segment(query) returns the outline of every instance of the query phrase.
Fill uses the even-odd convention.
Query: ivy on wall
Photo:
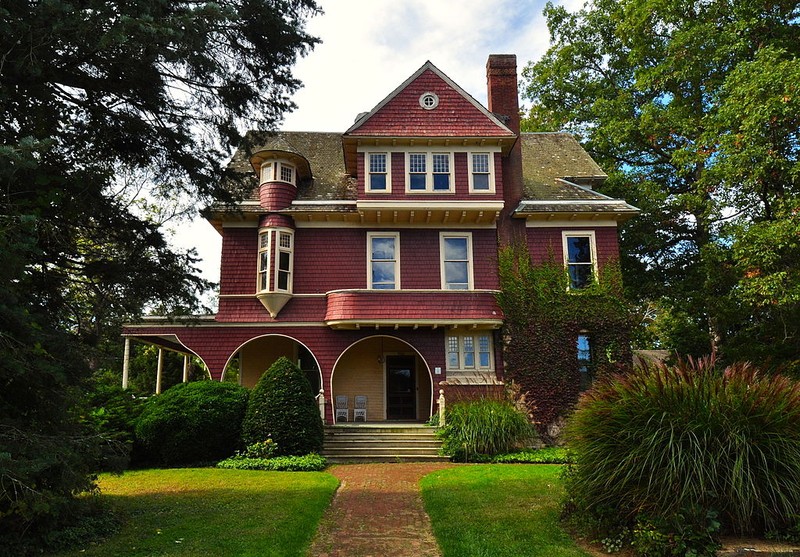
[[[501,290],[497,301],[505,313],[504,336],[506,381],[513,381],[521,387],[541,434],[547,438],[549,427],[570,412],[581,392],[581,375],[577,344],[578,334],[589,335],[592,357],[588,366],[590,378],[629,370],[633,362],[629,339],[633,323],[631,307],[624,299],[619,263],[615,260],[606,261],[601,267],[597,279],[584,290],[568,290],[569,279],[563,264],[557,263],[552,255],[542,264],[533,264],[526,248],[514,246],[501,249],[499,262]]]

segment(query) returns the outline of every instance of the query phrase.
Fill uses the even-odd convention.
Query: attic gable
[[[364,115],[346,132],[344,136],[367,137],[514,137],[514,133],[484,107],[428,61],[423,66],[369,112]],[[427,93],[433,93],[439,100],[434,109],[426,109],[421,104],[421,97]]]

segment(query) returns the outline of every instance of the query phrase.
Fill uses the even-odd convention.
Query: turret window
[[[271,162],[266,162],[261,165],[261,174],[260,178],[262,183],[277,181],[285,182],[296,186],[296,178],[295,167],[289,163],[277,161],[269,161]]]
[[[293,230],[267,229],[260,234],[259,245],[259,255],[258,288],[260,292],[278,292],[291,293],[292,289],[293,255]]]

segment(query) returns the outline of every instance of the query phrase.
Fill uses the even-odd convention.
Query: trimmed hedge
[[[264,373],[250,394],[242,430],[242,439],[246,446],[272,439],[277,445],[277,454],[285,456],[313,454],[322,450],[324,430],[317,403],[309,383],[304,373],[287,358],[281,357]]]
[[[201,381],[176,385],[149,399],[135,427],[137,441],[146,453],[146,459],[154,463],[167,466],[219,460],[234,453],[239,446],[242,423],[246,410],[248,397],[247,389],[237,385],[212,381]]]
[[[284,456],[269,458],[250,458],[243,456],[235,456],[217,463],[218,468],[245,470],[284,471],[323,471],[327,466],[327,460],[323,457],[315,453],[302,456]]]

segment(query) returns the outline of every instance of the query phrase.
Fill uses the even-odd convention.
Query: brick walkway
[[[432,533],[429,518],[425,512],[418,485],[421,478],[431,472],[452,466],[448,463],[394,463],[390,464],[358,464],[334,466],[329,471],[340,480],[341,484],[333,501],[322,521],[309,553],[309,557],[439,557],[440,553]]]

